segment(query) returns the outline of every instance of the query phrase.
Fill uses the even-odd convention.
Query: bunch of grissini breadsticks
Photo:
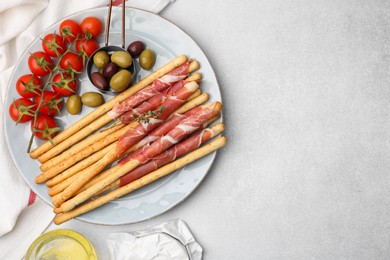
[[[197,71],[200,65],[194,60],[189,60],[183,55],[175,58],[128,89],[87,115],[53,138],[52,142],[45,142],[30,153],[31,158],[39,159],[41,173],[34,179],[37,184],[46,183],[54,207],[54,211],[57,215],[54,220],[55,224],[60,224],[146,185],[226,145],[226,137],[216,137],[225,129],[222,123],[211,124],[220,117],[222,106],[220,102],[212,102],[206,103],[209,97],[207,93],[202,93],[199,87],[202,77]]]

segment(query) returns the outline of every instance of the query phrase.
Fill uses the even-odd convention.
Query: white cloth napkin
[[[0,178],[0,259],[21,259],[30,243],[46,228],[53,218],[52,208],[44,203],[31,192],[19,175],[13,163],[4,139],[4,128],[3,119],[0,119],[0,167],[1,171]],[[4,115],[8,108],[4,108],[5,93],[11,73],[18,59],[28,45],[33,40],[46,28],[52,24],[73,13],[95,7],[108,6],[108,0],[89,0],[85,1],[75,0],[1,0],[0,5],[0,95],[1,99],[0,106],[0,114]],[[127,0],[126,5],[157,13],[174,0]],[[114,4],[120,4],[123,0],[114,0]]]

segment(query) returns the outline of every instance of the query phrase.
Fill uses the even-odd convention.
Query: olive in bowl
[[[137,61],[133,59],[129,53],[121,48],[116,46],[107,46],[101,48],[94,53],[92,55],[87,64],[87,72],[89,79],[92,83],[100,92],[111,95],[115,95],[130,87],[134,82],[137,72]]]

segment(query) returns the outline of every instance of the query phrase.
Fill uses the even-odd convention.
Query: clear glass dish
[[[92,245],[85,237],[78,233],[72,230],[66,229],[56,229],[51,231],[47,232],[36,238],[30,246],[26,254],[25,260],[50,260],[54,259],[59,260],[63,259],[92,260],[96,260],[97,258],[95,251]]]

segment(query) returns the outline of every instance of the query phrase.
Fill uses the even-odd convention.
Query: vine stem
[[[27,149],[27,153],[30,153],[34,137],[36,127],[36,123],[39,112],[40,109],[43,103],[44,97],[43,99],[44,92],[52,82],[53,77],[56,72],[61,71],[61,69],[59,66],[59,64],[63,57],[69,52],[70,52],[74,44],[79,38],[78,35],[74,40],[74,41],[70,43],[66,51],[61,55],[60,55],[56,58],[57,62],[54,67],[50,70],[48,77],[42,89],[40,102],[39,103],[34,113],[33,125],[32,129],[32,133],[30,137]]]

